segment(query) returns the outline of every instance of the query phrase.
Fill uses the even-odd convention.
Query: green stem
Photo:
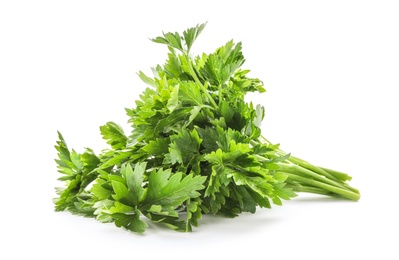
[[[319,183],[323,183],[332,187],[340,188],[340,190],[344,190],[353,195],[350,197],[344,196],[350,199],[352,199],[351,197],[357,197],[361,198],[358,190],[341,181],[337,181],[329,179],[324,176],[310,170],[297,165],[290,162],[283,162],[278,164],[281,168],[276,171],[286,173],[297,176],[310,181],[316,181]],[[331,196],[337,196],[331,190],[323,191],[321,186],[315,193],[314,187],[310,187],[304,188],[301,182],[300,186],[295,188],[294,191],[300,191],[321,194]],[[260,162],[268,160],[266,158],[259,155],[254,155]],[[343,195],[339,193],[342,197]]]
[[[307,162],[299,158],[292,156],[291,156],[287,159],[291,162],[295,164],[299,165],[304,168],[311,170],[320,174],[324,176],[333,180],[340,180],[333,175],[323,170],[318,167]],[[285,155],[286,153],[279,149],[278,151],[281,155]]]
[[[312,170],[332,179],[336,179],[342,181],[349,181],[353,178],[352,177],[345,173],[323,167],[319,167],[311,164],[304,160],[297,157],[291,156],[290,156],[288,160],[301,166],[305,168]],[[267,144],[271,145],[273,144],[269,141],[263,136],[261,136],[261,139]],[[286,153],[280,149],[276,149],[280,154],[281,155],[285,155],[288,153]]]
[[[339,183],[344,187],[357,193],[359,193],[359,191],[346,183],[344,182],[352,179],[351,178],[350,176],[344,173],[316,166],[309,163],[299,158],[292,156],[290,156],[287,160],[302,167],[317,173]],[[279,149],[280,155],[285,155],[286,153],[280,150]]]
[[[284,173],[288,176],[287,180],[301,183],[318,188],[325,189],[323,190],[329,191],[355,201],[359,200],[360,196],[360,195],[354,192],[330,185],[316,180],[310,179],[303,177],[290,173]]]
[[[318,173],[302,167],[298,165],[290,163],[279,163],[280,168],[281,166],[281,171],[290,173],[295,174],[299,174],[303,176],[308,176],[321,182],[344,189],[346,189],[346,187],[342,185],[342,183],[341,182],[337,182],[333,180],[326,178],[323,176],[318,174]]]
[[[323,167],[318,167],[321,169],[325,171],[326,172],[328,172],[333,175],[337,178],[343,181],[349,181],[353,178],[352,177],[344,173],[334,170]]]
[[[310,186],[303,185],[297,184],[288,184],[287,187],[292,188],[293,191],[298,192],[304,192],[317,194],[329,196],[333,196],[335,194],[323,189],[318,188]]]
[[[306,161],[291,155],[288,159],[278,164],[282,167],[281,171],[286,172],[293,174],[298,175],[303,178],[310,178],[310,180],[314,179],[320,182],[339,188],[348,192],[352,193],[351,197],[357,197],[356,200],[360,198],[359,190],[356,189],[347,184],[346,181],[351,180],[350,176],[344,173],[329,169],[316,166],[311,164]],[[287,153],[277,148],[277,154],[280,156],[285,156]],[[273,144],[264,137],[262,135],[260,138],[267,144],[271,145]],[[332,195],[329,191],[327,195]],[[307,188],[308,191],[312,190]],[[320,191],[316,193],[320,193]]]

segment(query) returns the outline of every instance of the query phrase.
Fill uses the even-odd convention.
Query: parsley
[[[60,132],[56,147],[58,154],[58,170],[62,175],[59,180],[65,182],[65,187],[56,189],[59,197],[55,199],[55,209],[59,211],[68,210],[73,213],[95,218],[102,222],[114,222],[116,226],[142,234],[147,227],[144,217],[179,231],[191,231],[203,214],[222,214],[226,216],[236,216],[242,212],[255,212],[258,207],[270,208],[272,203],[280,206],[282,202],[296,196],[296,192],[308,192],[356,200],[360,198],[359,192],[346,183],[352,178],[344,173],[316,166],[284,152],[261,135],[260,124],[264,116],[264,107],[243,101],[247,92],[265,92],[261,80],[248,77],[249,70],[240,69],[244,62],[241,43],[228,42],[213,53],[193,57],[189,50],[206,25],[200,24],[182,33],[166,33],[153,39],[153,42],[167,45],[169,52],[165,65],[155,66],[153,78],[139,71],[138,76],[149,85],[141,94],[134,108],[126,109],[132,129],[131,133],[125,134],[121,127],[111,121],[100,127],[101,135],[109,146],[97,156],[90,148],[80,154],[69,148]]]

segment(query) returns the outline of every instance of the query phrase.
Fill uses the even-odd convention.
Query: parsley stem
[[[352,177],[348,175],[345,173],[340,172],[335,170],[327,169],[329,168],[319,167],[321,169],[332,174],[337,178],[338,178],[343,181],[348,181],[352,180]]]
[[[359,190],[355,189],[346,183],[343,183],[352,179],[352,177],[344,173],[338,171],[332,170],[325,168],[319,167],[309,163],[306,161],[297,157],[291,156],[287,159],[287,160],[291,162],[304,168],[324,176],[339,183],[344,187],[354,192],[359,194]],[[282,156],[286,155],[288,153],[286,153],[280,149],[277,149],[278,154]],[[261,137],[265,143],[269,144],[273,144],[265,138],[266,137],[261,136]]]
[[[338,180],[337,178],[329,173],[326,172],[318,167],[311,164],[299,158],[292,156],[290,156],[289,161],[293,163],[294,164],[299,165],[305,168],[316,172],[328,178]],[[284,154],[286,153],[279,149],[278,153],[279,152],[280,154]]]
[[[346,180],[350,180],[350,176],[344,173],[324,168],[323,169],[307,162],[301,159],[296,157],[291,156],[285,160],[281,162],[277,163],[281,168],[277,171],[300,177],[302,180],[317,181],[317,189],[324,189],[318,184],[321,183],[333,187],[338,188],[340,193],[335,193],[353,200],[358,200],[360,197],[359,191],[346,183],[345,182]],[[262,162],[267,162],[268,158],[264,157],[261,155],[254,155],[258,160]],[[276,156],[284,156],[288,154],[277,148],[276,151]],[[303,191],[321,194],[319,193],[322,191],[312,192],[311,188],[306,188],[301,190]],[[328,189],[322,194],[331,194],[332,197],[334,190]],[[262,137],[267,144],[271,144],[266,138]],[[312,182],[301,182],[301,183],[309,184],[313,187]],[[252,145],[256,145],[257,141],[251,140]],[[294,179],[292,177],[287,180],[289,184],[293,184],[289,181]],[[342,191],[347,191],[345,192],[342,195]],[[299,191],[298,188],[294,190]]]
[[[331,179],[346,181],[347,180],[351,178],[348,175],[345,179],[342,174],[341,177],[340,175],[341,179],[338,178],[332,174],[326,171],[299,158],[292,156],[291,156],[287,159],[291,162],[298,165],[316,172],[327,177]],[[282,156],[288,154],[286,153],[280,149],[277,149],[277,152]],[[273,144],[265,138],[266,137],[261,136],[262,139],[268,144]]]
[[[360,195],[354,192],[337,187],[312,179],[310,179],[290,173],[286,173],[288,177],[287,181],[288,180],[297,182],[302,183],[319,188],[321,188],[332,192],[340,195],[347,198],[355,201],[359,200],[360,196]]]
[[[296,192],[304,192],[317,194],[329,196],[335,197],[339,197],[336,194],[326,190],[319,188],[305,185],[293,184],[289,184],[286,186],[291,188]]]
[[[344,187],[357,193],[359,193],[359,191],[346,183],[343,182],[350,180],[351,180],[351,176],[348,175],[344,173],[319,167],[311,164],[303,160],[296,157],[291,156],[288,160],[293,163],[298,165],[304,168],[312,171],[322,175],[332,180],[339,182]]]
[[[326,183],[330,185],[345,189],[347,189],[342,183],[329,179],[315,172],[292,163],[279,163],[280,168],[281,166],[281,171],[290,173],[295,174],[312,177],[310,178]]]

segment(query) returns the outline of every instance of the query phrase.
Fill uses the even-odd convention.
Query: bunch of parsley
[[[260,124],[264,116],[264,107],[243,101],[247,92],[266,92],[260,79],[248,77],[249,70],[240,69],[244,61],[241,43],[228,42],[213,53],[193,57],[190,53],[191,46],[206,25],[200,24],[181,33],[165,33],[151,41],[167,45],[169,51],[166,63],[153,68],[154,77],[149,77],[140,71],[139,77],[149,85],[142,93],[134,108],[126,110],[133,130],[127,136],[119,126],[111,121],[99,128],[109,147],[97,155],[89,148],[80,154],[73,150],[69,150],[60,132],[56,147],[58,154],[58,169],[66,186],[57,190],[59,197],[55,199],[55,210],[60,211],[67,210],[73,213],[95,218],[102,222],[114,222],[116,226],[140,233],[144,232],[147,226],[142,216],[179,231],[191,231],[203,214],[221,214],[227,216],[235,216],[242,212],[255,212],[258,207],[271,208],[271,203],[282,205],[281,199],[287,200],[296,196],[296,192],[308,192],[356,200],[360,197],[359,192],[345,183],[352,178],[348,174],[312,165],[301,159],[290,156],[261,136]]]

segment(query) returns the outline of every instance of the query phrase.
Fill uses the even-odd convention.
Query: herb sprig
[[[179,231],[191,231],[193,226],[198,226],[202,214],[220,214],[231,217],[243,212],[255,212],[258,207],[270,208],[272,203],[277,205],[296,196],[296,192],[307,192],[355,200],[360,198],[359,191],[346,184],[352,178],[344,173],[313,165],[284,152],[261,135],[260,125],[264,117],[264,107],[243,101],[248,92],[265,92],[262,81],[248,76],[250,71],[241,68],[245,61],[242,51],[242,44],[229,41],[214,52],[193,57],[189,50],[206,25],[200,24],[181,33],[166,33],[153,39],[153,42],[167,45],[169,51],[166,63],[153,68],[154,76],[147,76],[141,71],[137,74],[149,86],[142,92],[134,107],[126,109],[132,129],[131,133],[125,134],[122,128],[111,121],[100,127],[101,135],[109,146],[97,156],[90,148],[81,153],[69,149],[61,133],[56,146],[58,171],[63,175],[58,179],[66,184],[64,188],[56,188],[59,197],[55,199],[55,209],[59,211],[68,210],[73,213],[95,218],[102,222],[114,222],[117,227],[123,227],[134,232],[143,233],[147,227],[144,217]]]

